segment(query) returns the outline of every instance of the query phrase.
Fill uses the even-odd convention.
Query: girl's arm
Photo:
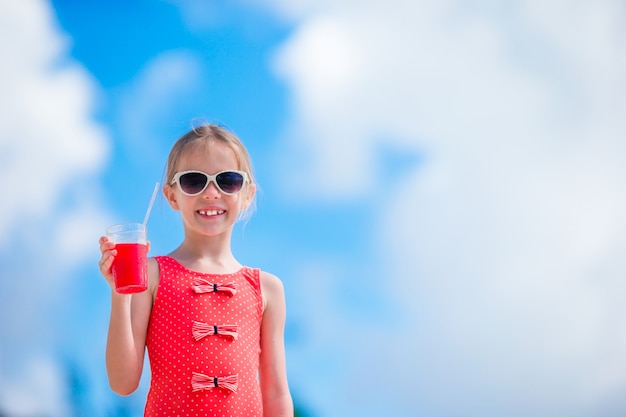
[[[259,374],[263,400],[264,416],[275,417],[293,417],[294,413],[292,400],[287,381],[284,341],[284,330],[286,314],[284,291],[281,281],[275,276],[265,272],[261,272],[261,282],[264,305],[264,310],[261,328],[261,349]]]
[[[147,291],[130,295],[120,294],[115,291],[111,269],[113,259],[116,254],[114,247],[106,238],[101,238],[101,250],[103,254],[100,263],[100,271],[111,287],[111,311],[106,351],[106,367],[110,386],[113,391],[121,395],[128,395],[135,391],[139,384],[143,368],[146,337],[149,319],[152,306],[153,292],[156,287],[155,283],[158,279],[158,265],[155,259],[148,259],[148,278],[149,286]]]

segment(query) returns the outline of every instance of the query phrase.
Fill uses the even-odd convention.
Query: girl
[[[122,396],[135,392],[140,380],[147,347],[152,375],[144,416],[238,416],[293,417],[293,407],[287,382],[283,336],[286,311],[282,282],[274,275],[241,265],[231,251],[231,236],[234,224],[253,203],[256,189],[248,152],[236,136],[219,126],[205,125],[190,130],[176,142],[169,155],[163,193],[171,207],[180,212],[184,228],[184,240],[169,256],[157,256],[148,260],[148,290],[137,294],[127,295],[115,293],[111,268],[116,252],[115,245],[104,236],[100,238],[100,271],[111,287],[112,305],[106,352],[107,372],[111,389]]]

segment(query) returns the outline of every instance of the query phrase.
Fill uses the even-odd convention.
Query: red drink
[[[128,294],[141,292],[147,290],[147,245],[136,243],[116,243],[115,248],[117,252],[112,267],[116,290],[119,293]]]

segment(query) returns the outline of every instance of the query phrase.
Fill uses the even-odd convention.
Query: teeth
[[[224,213],[224,210],[200,210],[198,211],[201,215],[212,216],[218,215]]]

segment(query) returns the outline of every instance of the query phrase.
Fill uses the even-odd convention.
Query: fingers
[[[115,247],[115,243],[111,242],[106,236],[102,236],[99,240],[100,250],[103,255],[108,251],[112,251]]]
[[[99,240],[99,243],[101,251],[103,251],[103,246],[113,245],[114,246],[115,244],[109,240],[110,239],[106,236],[101,236]]]
[[[101,273],[109,283],[112,283],[113,279],[111,268],[115,257],[117,254],[117,250],[115,250],[115,243],[111,242],[106,236],[102,236],[99,240],[100,250],[102,254],[100,261],[98,262],[99,268]]]
[[[99,263],[99,266],[101,274],[107,278],[111,275],[111,268],[113,263],[114,257],[111,253],[111,252],[106,253],[108,254],[103,255],[103,256]]]

